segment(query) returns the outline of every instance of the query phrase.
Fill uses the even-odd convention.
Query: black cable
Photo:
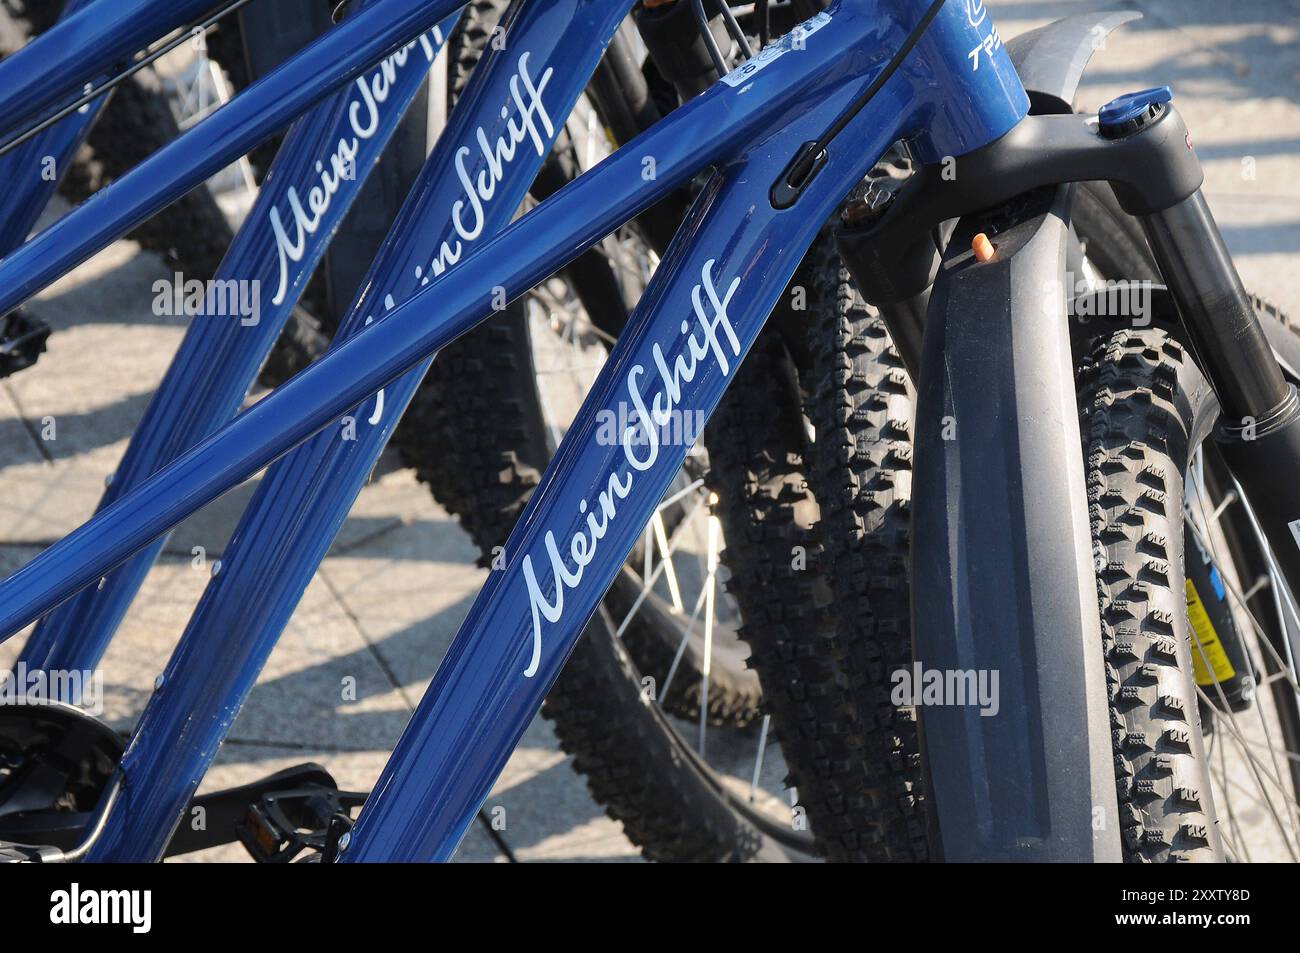
[[[873,81],[850,105],[843,115],[818,139],[802,148],[796,161],[792,163],[782,180],[800,190],[815,168],[824,162],[824,153],[831,140],[842,131],[884,85],[919,41],[921,37],[947,0],[935,0],[904,43]]]
[[[712,33],[709,23],[709,19],[704,7],[704,0],[692,0],[693,9],[707,50],[719,77],[725,75],[728,71],[725,59]]]
[[[737,44],[744,59],[748,60],[754,55],[744,31],[740,26],[729,4],[724,0],[719,5],[721,14],[728,31]]]
[[[87,104],[94,101],[187,40],[197,32],[202,32],[226,15],[247,4],[251,0],[234,0],[206,19],[182,29],[178,36],[165,45],[151,52],[122,73],[87,92],[81,97],[38,124],[0,146],[1,157],[52,126]]]

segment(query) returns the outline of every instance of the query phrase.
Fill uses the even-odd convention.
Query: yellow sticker
[[[1201,686],[1214,685],[1216,678],[1221,684],[1236,676],[1235,672],[1192,581],[1188,578],[1185,583],[1188,615],[1194,634],[1194,643],[1191,648],[1195,682]],[[1213,674],[1205,666],[1208,658]]]

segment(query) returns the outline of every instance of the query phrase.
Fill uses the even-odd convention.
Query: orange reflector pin
[[[974,236],[972,243],[972,250],[977,260],[982,263],[987,262],[993,259],[996,251],[995,247],[986,234],[982,232]]]

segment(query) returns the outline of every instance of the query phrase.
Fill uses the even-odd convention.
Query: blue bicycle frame
[[[99,506],[106,506],[234,416],[326,248],[424,81],[429,67],[459,14],[455,14],[385,58],[379,66],[319,105],[294,125],[274,160],[252,210],[225,255],[202,311],[194,316],[169,371],[155,393]],[[25,646],[20,660],[31,670],[89,670],[95,668],[166,540],[161,540],[43,619]],[[234,321],[221,288],[238,288],[237,282],[263,289],[256,314]],[[360,9],[375,7],[375,0],[365,0]]]
[[[25,124],[39,119],[72,98],[67,95],[70,90],[82,94],[83,88],[106,74],[117,72],[135,53],[167,32],[195,20],[212,8],[212,0],[116,0],[111,4],[79,1],[65,8],[60,24],[0,63],[0,137],[6,141]]]
[[[362,812],[342,860],[446,859],[451,854],[689,449],[657,445],[654,429],[633,425],[617,447],[595,441],[597,415],[624,404],[663,421],[674,411],[710,413],[825,217],[892,143],[906,137],[923,162],[961,155],[1002,135],[1027,113],[1028,100],[979,0],[942,0],[925,8],[905,0],[841,0],[490,239],[364,329],[354,327],[378,284],[374,270],[349,319],[353,333],[308,369],[98,513],[93,519],[0,584],[0,632],[11,634],[151,544],[181,519],[265,466],[415,369],[414,381],[429,355],[491,313],[493,302],[518,296],[707,166],[715,168],[505,548],[507,567],[491,575]],[[258,634],[225,627],[199,638],[205,614],[236,610],[217,577],[147,712],[167,711],[168,695],[209,674],[193,666],[221,635],[223,649],[260,668],[258,640],[282,623],[280,601],[301,593],[267,580]],[[141,168],[93,200],[112,223],[74,253],[42,235],[0,264],[0,299],[20,297],[59,272],[29,250],[35,244],[64,263],[160,201],[143,183]],[[143,805],[174,742],[175,716],[158,718],[159,732],[137,731],[115,783],[115,794]],[[232,129],[199,140],[190,137],[244,102],[229,128],[255,116],[270,82],[326,43],[324,39],[178,141],[165,192],[217,158],[188,156],[186,140],[233,149],[247,140]],[[798,201],[775,208],[771,192],[804,146],[833,133],[796,189]],[[318,524],[302,538],[314,551],[273,554],[254,547],[240,559],[286,558],[290,576],[317,561],[336,526]],[[203,701],[225,705],[217,724],[182,742],[199,745],[218,739],[243,699],[228,695]],[[274,535],[284,513],[258,505],[244,519],[236,545],[264,522]],[[498,102],[485,95],[453,129],[489,128]],[[325,436],[294,456],[299,464],[352,451]],[[407,212],[380,257],[410,262]],[[131,855],[120,833],[95,845],[92,860]],[[423,6],[426,16],[444,14],[452,4],[375,0],[374,9]],[[340,26],[365,37],[366,12]],[[294,486],[292,457],[279,489],[280,496]],[[548,35],[540,12],[533,17],[539,45]]]
[[[84,139],[105,101],[105,97],[101,97],[0,158],[0,180],[8,182],[28,182],[28,188],[12,188],[0,197],[0,254],[8,254],[27,238],[57,187],[59,179]],[[84,8],[93,0],[70,0],[62,13],[65,20]],[[33,168],[41,172],[33,183],[31,175]]]
[[[325,430],[269,469],[222,556],[222,571],[212,579],[163,676],[165,690],[156,691],[136,727],[136,736],[151,738],[151,744],[131,747],[123,761],[124,774],[160,779],[146,788],[124,789],[110,814],[94,856],[117,860],[157,859],[231,725],[228,713],[240,708],[429,366],[428,360],[344,418],[345,427]],[[547,154],[565,117],[585,86],[611,36],[630,8],[630,0],[554,0],[546,4],[516,2],[501,20],[508,44],[488,49],[378,255],[335,339],[339,343],[458,263],[476,243],[509,223]],[[172,677],[184,671],[204,671],[204,679]],[[92,600],[101,594],[89,589],[80,598]]]

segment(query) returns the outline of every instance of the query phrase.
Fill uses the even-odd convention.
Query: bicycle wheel
[[[1091,523],[1098,566],[1098,586],[1124,854],[1129,861],[1300,859],[1300,704],[1293,647],[1300,627],[1295,600],[1270,560],[1268,545],[1210,438],[1219,408],[1172,313],[1151,327],[1097,332],[1080,318],[1074,328]],[[1122,215],[1109,193],[1092,192],[1075,204],[1085,224],[1108,237],[1109,256],[1088,254],[1104,274],[1155,274],[1150,253],[1131,219]],[[1258,314],[1277,352],[1291,368],[1300,367],[1300,330],[1281,310],[1254,298]]]
[[[890,701],[891,673],[911,664],[908,561],[910,524],[910,431],[913,402],[911,386],[882,319],[858,294],[827,237],[809,287],[814,384],[809,390],[809,411],[816,433],[807,474],[820,507],[819,534],[827,550],[826,577],[834,596],[829,638],[826,632],[796,633],[795,657],[824,660],[807,676],[820,702],[807,716],[805,734],[818,740],[820,747],[797,759],[801,794],[815,832],[830,858],[845,861],[923,860],[927,857],[915,713]]]
[[[1097,583],[1123,845],[1127,860],[1215,860],[1220,856],[1193,681],[1189,627],[1183,601],[1184,558],[1182,532],[1183,475],[1206,422],[1208,389],[1185,348],[1162,329],[1132,329],[1099,337],[1077,372],[1091,531],[1098,569]]]
[[[1217,629],[1206,627],[1210,616],[1194,604],[1191,585],[1188,590],[1189,613],[1194,613],[1192,659],[1212,790],[1227,858],[1234,861],[1300,861],[1300,696],[1295,661],[1300,629],[1294,597],[1274,568],[1260,529],[1241,498],[1220,455],[1212,445],[1203,445],[1194,456],[1189,471],[1185,535],[1190,559],[1199,558],[1210,571],[1208,584],[1195,600],[1215,600],[1232,611]]]

